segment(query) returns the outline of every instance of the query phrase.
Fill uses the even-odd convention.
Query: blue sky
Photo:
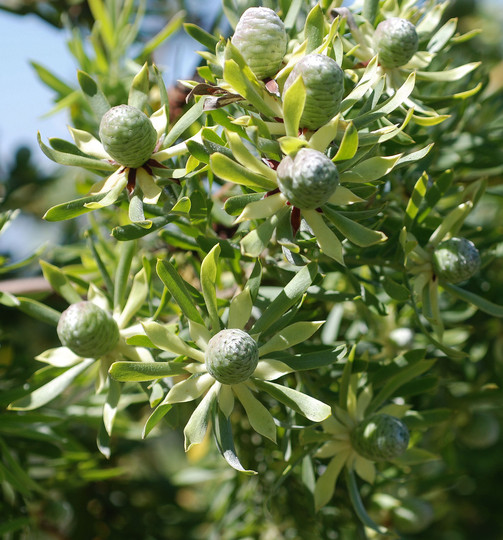
[[[44,135],[67,137],[65,113],[42,119],[42,115],[52,108],[52,93],[38,79],[29,62],[31,60],[53,69],[65,80],[71,81],[75,78],[76,68],[71,57],[66,48],[64,33],[55,29],[35,16],[17,16],[0,11],[0,49],[2,53],[1,65],[2,69],[0,97],[2,105],[0,128],[0,162],[5,163],[14,150],[21,144],[27,144],[39,153],[35,135],[39,129]]]

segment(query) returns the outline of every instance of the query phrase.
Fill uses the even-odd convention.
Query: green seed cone
[[[374,36],[374,47],[378,54],[378,58],[380,65],[386,68],[394,68],[407,64],[412,57],[417,52],[419,41],[415,26],[408,20],[396,17],[392,17],[381,22],[377,27]]]
[[[283,93],[293,84],[298,77],[302,77],[306,90],[306,100],[300,123],[301,127],[305,127],[312,130],[318,129],[336,115],[339,110],[344,88],[344,73],[335,60],[325,55],[317,54],[308,54],[296,64],[287,79],[284,86]]]
[[[293,159],[289,156],[284,157],[277,169],[277,174],[279,189],[293,206],[306,210],[315,209],[326,203],[338,187],[339,177],[336,165],[324,154],[314,149],[301,148]]]
[[[392,416],[385,414],[377,414],[364,420],[355,428],[351,434],[351,441],[354,449],[362,456],[373,461],[385,461],[393,459],[401,455],[407,448],[409,440],[409,431],[402,421]]]
[[[286,52],[287,44],[287,36],[283,22],[272,9],[264,7],[253,7],[246,10],[240,18],[231,41],[240,52],[252,71],[259,80],[274,76],[279,70]]]
[[[87,358],[98,358],[110,352],[117,344],[119,340],[119,329],[116,322],[111,315],[90,301],[83,301],[72,305],[62,313],[57,326],[57,332],[62,345],[66,347],[79,356]]]
[[[146,115],[137,108],[127,105],[120,105],[110,109],[102,118],[99,133],[101,141],[107,153],[122,166],[134,168],[142,166],[151,156],[155,148],[157,140],[157,133],[152,123]]]
[[[207,349],[205,353],[205,362],[207,370],[217,381],[223,384],[236,384],[246,381],[253,373],[257,367],[258,359],[258,346],[254,339],[247,333],[238,329],[225,329],[218,333],[209,340]]]
[[[440,243],[436,248],[433,254],[433,265],[435,273],[439,278],[451,283],[458,283],[466,280],[473,276],[480,268],[480,256],[478,251],[474,244],[468,239],[454,237]]]

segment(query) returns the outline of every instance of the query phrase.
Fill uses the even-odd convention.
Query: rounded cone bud
[[[292,205],[305,210],[318,208],[328,201],[338,186],[339,178],[337,167],[325,154],[313,149],[301,148],[294,157],[287,156],[283,159],[277,169],[278,187]]]
[[[284,92],[293,84],[298,77],[302,77],[306,90],[306,100],[300,123],[301,127],[305,127],[312,130],[318,129],[336,115],[339,110],[343,95],[344,85],[344,73],[338,64],[331,58],[325,55],[317,54],[308,54],[297,63],[286,80],[283,91]]]
[[[395,417],[385,414],[377,414],[362,421],[353,431],[351,435],[351,440],[353,447],[361,456],[373,461],[385,461],[393,459],[401,455],[407,448],[409,440],[409,430],[403,422]]]
[[[417,51],[419,41],[415,26],[408,20],[396,17],[392,17],[383,21],[378,25],[374,34],[374,48],[378,54],[378,58],[380,65],[386,68],[393,68],[406,65]]]
[[[468,239],[454,237],[440,243],[433,252],[433,265],[435,273],[438,277],[450,283],[458,283],[466,280],[473,276],[480,268],[480,256],[478,251],[474,244]]]
[[[98,358],[110,352],[117,344],[119,340],[119,329],[116,322],[110,314],[91,302],[85,301],[73,304],[62,313],[57,326],[57,332],[62,345],[66,347],[79,356],[87,358]]]
[[[231,41],[240,52],[250,68],[259,80],[274,76],[279,70],[286,52],[287,44],[287,36],[283,22],[272,9],[264,7],[251,7],[244,12],[240,18]]]
[[[207,370],[219,383],[230,385],[246,381],[253,373],[257,367],[259,354],[257,342],[247,333],[238,329],[226,329],[219,332],[209,340],[207,349],[205,353],[205,362]]]
[[[157,140],[157,133],[151,121],[143,112],[136,108],[128,105],[120,105],[110,109],[102,118],[99,131],[101,141],[107,153],[122,166],[134,168],[142,166],[151,156],[155,148]]]

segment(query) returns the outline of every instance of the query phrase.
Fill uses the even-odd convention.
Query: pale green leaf
[[[248,417],[251,427],[258,433],[266,437],[276,443],[276,427],[272,416],[265,406],[260,403],[244,383],[231,386],[234,392],[243,406]]]
[[[283,115],[285,126],[287,136],[294,137],[298,136],[300,121],[304,108],[306,97],[306,88],[302,77],[298,76],[294,83],[283,93]]]
[[[78,364],[70,368],[60,375],[56,377],[49,382],[36,389],[27,395],[15,401],[8,406],[8,410],[19,410],[23,411],[36,409],[46,404],[54,399],[70,386],[74,379],[97,361],[94,359],[86,359]]]
[[[189,378],[175,384],[168,393],[162,404],[169,404],[193,401],[201,396],[215,383],[215,379],[207,373],[202,375],[194,375]]]
[[[149,381],[172,376],[182,375],[187,373],[182,364],[173,362],[135,362],[119,361],[113,363],[109,370],[110,376],[115,380],[121,382],[138,382]]]
[[[184,441],[185,451],[188,451],[193,445],[200,444],[203,440],[206,434],[208,428],[210,412],[213,403],[216,397],[220,384],[216,383],[207,393],[198,405],[192,414],[184,429]]]
[[[334,493],[337,480],[342,469],[349,455],[348,451],[337,454],[334,458],[332,458],[324,472],[318,479],[315,486],[314,496],[315,502],[315,510],[318,511],[330,502]]]
[[[268,381],[258,379],[254,379],[253,382],[258,388],[268,393],[275,399],[314,422],[320,422],[330,416],[331,412],[330,406],[308,395],[293,389]]]
[[[229,308],[229,314],[227,328],[234,328],[243,329],[250,318],[253,306],[253,302],[248,288],[246,288],[234,296],[231,301]]]
[[[324,321],[318,321],[314,322],[297,322],[283,329],[270,338],[266,343],[259,348],[259,354],[261,357],[273,352],[283,350],[303,342],[307,340],[320,328]]]
[[[216,285],[219,261],[219,257],[221,249],[219,244],[217,243],[206,256],[203,260],[201,266],[201,285],[203,294],[210,319],[213,332],[218,332],[221,327],[220,319],[218,314],[218,310],[216,292]]]
[[[170,351],[178,355],[183,355],[196,360],[200,362],[204,362],[204,354],[200,351],[194,348],[189,345],[170,330],[167,326],[152,321],[142,323],[145,333],[154,345],[162,350]]]
[[[273,190],[277,188],[277,184],[264,176],[256,173],[241,165],[221,153],[213,153],[210,158],[210,167],[214,174],[227,181],[261,190]]]

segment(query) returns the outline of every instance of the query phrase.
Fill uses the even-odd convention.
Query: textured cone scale
[[[116,345],[119,339],[119,330],[116,322],[110,314],[91,302],[83,301],[72,305],[62,313],[57,328],[58,335],[62,344],[76,354],[86,358],[98,358],[110,352]]]
[[[377,27],[374,36],[374,47],[378,54],[378,58],[380,65],[386,68],[393,68],[406,65],[418,49],[418,37],[415,26],[408,20],[396,17],[383,20]]]
[[[254,339],[247,333],[238,329],[226,329],[219,332],[209,340],[207,349],[205,353],[205,362],[208,372],[219,382],[223,384],[237,384],[247,380],[256,369],[258,361],[258,346]]]
[[[287,36],[283,22],[272,9],[264,7],[253,7],[246,10],[240,18],[231,41],[236,47],[258,79],[262,79],[274,76],[279,70],[286,52],[287,44]]]
[[[338,113],[343,94],[344,86],[344,73],[337,63],[329,57],[321,54],[309,54],[297,63],[286,80],[283,92],[287,90],[295,81],[301,75],[306,89],[306,100],[300,123],[301,127],[305,127],[314,130],[325,124]]]
[[[351,435],[351,441],[354,449],[362,456],[373,461],[384,461],[393,459],[401,455],[407,448],[409,440],[409,431],[403,422],[392,416],[385,414],[377,414],[362,421],[353,431]]]
[[[137,108],[127,105],[120,105],[110,109],[102,118],[99,133],[102,144],[109,155],[122,166],[136,168],[141,166],[149,159],[155,148],[157,140],[157,133],[153,125],[147,116]]]
[[[467,239],[454,237],[440,243],[436,248],[433,254],[433,265],[435,273],[438,277],[450,283],[456,283],[467,280],[475,274],[480,268],[480,256],[478,251],[474,244]]]
[[[336,166],[325,154],[313,149],[301,148],[293,159],[289,156],[284,157],[277,169],[277,174],[279,189],[293,206],[306,210],[315,209],[327,202],[338,186],[339,175]]]

